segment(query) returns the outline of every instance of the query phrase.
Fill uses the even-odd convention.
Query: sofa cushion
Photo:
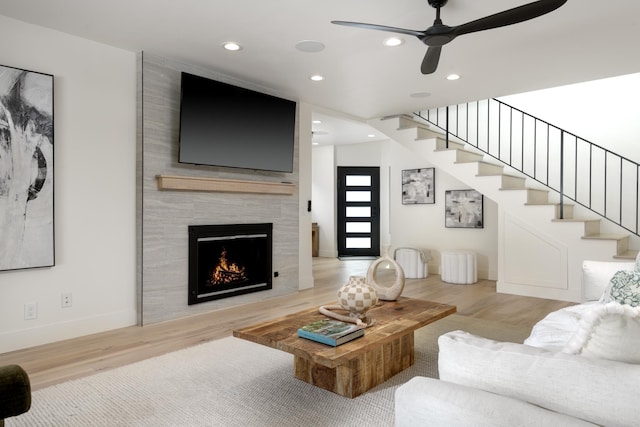
[[[607,360],[587,358],[560,352],[554,352],[521,344],[493,341],[460,331],[453,331],[439,337],[439,371],[440,379],[510,397],[594,423],[609,426],[628,426],[637,424],[637,390],[640,383],[640,366]]]
[[[552,351],[562,351],[565,347],[567,343],[572,337],[579,326],[580,321],[586,311],[590,310],[593,306],[600,305],[598,301],[593,301],[567,307],[551,312],[540,321],[533,326],[530,336],[524,342],[524,344],[535,347],[543,348]]]
[[[582,297],[584,301],[595,301],[601,298],[611,279],[615,273],[621,270],[634,271],[635,267],[635,262],[617,262],[595,261],[587,260],[583,261],[582,288],[583,293]]]
[[[578,324],[578,328],[564,347],[563,352],[587,357],[614,360],[629,363],[640,363],[640,307],[633,307],[615,302],[592,305],[590,310],[586,311]]]
[[[414,377],[395,391],[395,427],[427,426],[432,427],[539,427],[563,427],[596,426],[591,423],[544,409],[522,401],[461,385],[425,377]]]

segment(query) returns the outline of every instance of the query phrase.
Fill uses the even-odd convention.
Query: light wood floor
[[[230,336],[233,330],[315,306],[334,302],[338,288],[345,283],[350,275],[365,275],[371,261],[354,260],[342,261],[331,258],[314,258],[314,271],[315,287],[290,296],[277,298],[182,319],[142,327],[134,326],[17,351],[0,355],[0,365],[15,363],[20,365],[29,373],[34,390],[98,372],[110,369],[204,342]],[[572,304],[565,302],[496,293],[495,281],[482,280],[472,285],[457,285],[441,282],[439,276],[431,274],[427,279],[407,279],[403,296],[425,299],[457,306],[458,314],[471,317],[486,319],[517,325],[531,327],[548,313]],[[384,279],[383,272],[379,268],[381,284]]]

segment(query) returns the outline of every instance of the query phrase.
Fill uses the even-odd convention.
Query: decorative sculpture
[[[405,276],[402,267],[393,259],[392,259],[385,250],[384,255],[373,262],[368,269],[367,274],[367,282],[377,293],[380,300],[387,301],[394,301],[398,299],[404,289],[405,281]],[[392,284],[388,286],[383,285],[383,279],[378,271],[382,268],[389,271],[395,270],[395,277]]]

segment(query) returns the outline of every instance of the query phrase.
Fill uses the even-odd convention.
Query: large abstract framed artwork
[[[0,270],[8,270],[54,266],[54,133],[53,110],[53,75],[46,74],[0,65]]]
[[[435,168],[422,168],[418,169],[402,170],[402,204],[435,204]]]
[[[483,195],[477,191],[469,189],[470,190],[449,190],[445,192],[445,226],[448,228],[483,228]]]

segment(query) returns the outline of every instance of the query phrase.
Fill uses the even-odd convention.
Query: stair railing
[[[496,99],[490,99],[417,112],[415,116],[440,129],[446,134],[445,140],[448,148],[450,137],[472,146],[513,169],[538,182],[557,193],[559,197],[559,218],[564,219],[564,201],[566,197],[638,236],[640,213],[640,164]]]

